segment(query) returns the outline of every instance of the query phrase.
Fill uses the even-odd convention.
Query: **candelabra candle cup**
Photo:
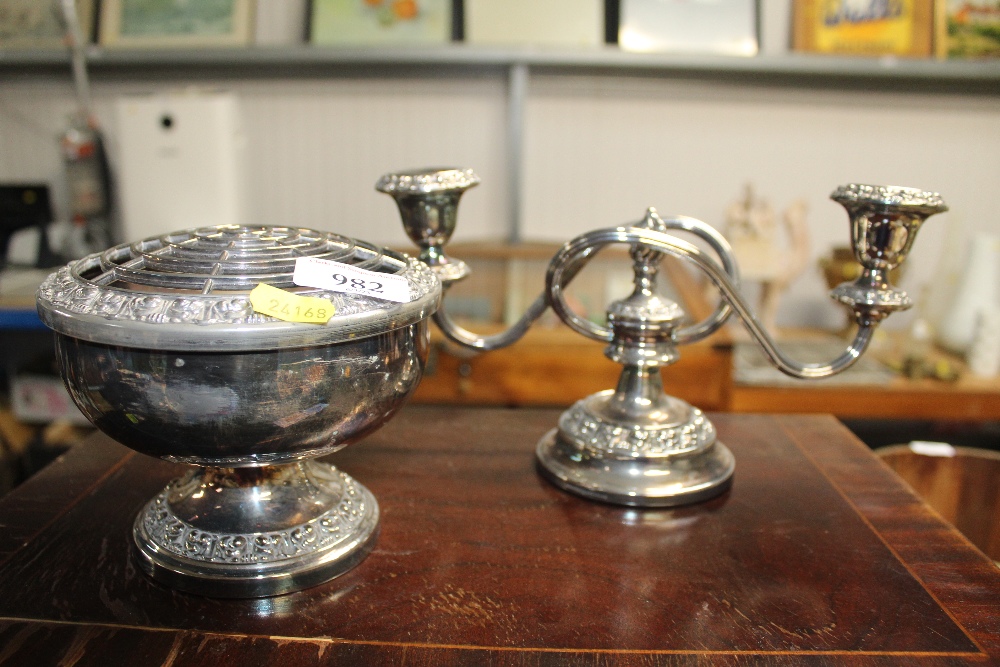
[[[824,364],[801,364],[784,356],[740,294],[738,267],[728,242],[706,223],[682,216],[662,217],[651,208],[641,221],[628,225],[591,231],[567,242],[550,262],[544,289],[518,322],[502,333],[483,337],[462,328],[449,318],[443,304],[433,318],[447,337],[461,346],[486,351],[514,344],[549,306],[567,326],[585,336],[607,343],[604,355],[623,366],[617,387],[580,400],[561,416],[557,427],[544,436],[535,449],[539,472],[558,487],[589,499],[628,506],[666,507],[708,500],[726,491],[731,486],[736,463],[730,451],[720,442],[710,419],[695,407],[664,393],[659,369],[679,359],[678,346],[705,338],[722,326],[733,312],[738,316],[769,359],[781,372],[803,379],[828,377],[849,367],[864,353],[879,322],[892,312],[911,305],[905,293],[889,284],[887,273],[904,260],[924,219],[947,208],[936,193],[893,187],[850,185],[837,189],[831,197],[846,207],[851,219],[854,251],[864,270],[859,280],[835,287],[831,295],[852,310],[858,329],[854,339],[838,357]],[[443,246],[449,235],[435,235],[433,226],[425,224],[421,212],[442,205],[448,209],[434,214],[454,222],[459,196],[475,178],[465,169],[430,170],[383,175],[376,187],[399,201],[404,227],[421,248],[434,247],[434,255],[444,256]],[[609,304],[606,327],[574,314],[564,298],[565,287],[600,249],[613,243],[631,246],[635,286],[631,296]],[[715,311],[702,321],[688,325],[681,306],[660,296],[656,283],[659,261],[666,254],[689,262],[704,273],[722,297]],[[447,287],[454,279],[447,264],[432,258],[428,263]],[[677,233],[697,237],[710,251],[677,237]],[[433,184],[424,192],[417,183]]]
[[[429,349],[427,320],[437,306],[441,287],[431,270],[415,259],[331,233],[275,227],[224,226],[183,231],[116,247],[74,262],[49,276],[37,293],[40,318],[56,331],[57,353],[63,378],[76,404],[101,431],[140,453],[194,466],[144,505],[133,526],[134,552],[141,568],[161,583],[203,595],[225,597],[263,597],[293,591],[331,579],[357,565],[374,546],[379,524],[378,502],[363,485],[328,463],[314,460],[359,440],[388,421],[419,383]],[[412,299],[406,303],[387,302],[367,296],[296,287],[291,279],[296,258],[306,256],[405,278]],[[326,325],[284,321],[254,311],[248,294],[258,283],[328,300],[335,312]]]
[[[446,168],[390,174],[386,175],[377,182],[376,189],[392,196],[396,202],[401,214],[404,229],[411,240],[420,248],[419,259],[432,267],[443,281],[452,282],[466,277],[471,272],[465,263],[447,256],[444,252],[444,247],[453,234],[457,221],[457,207],[459,199],[466,190],[479,184],[480,178],[470,169],[454,169]]]
[[[913,302],[906,293],[892,285],[888,273],[898,267],[908,256],[921,226],[929,216],[948,209],[938,194],[910,188],[853,184],[839,188],[832,193],[831,198],[843,205],[851,219],[851,238],[855,257],[863,268],[862,275],[852,283],[843,283],[832,291],[832,297],[853,308],[864,318],[883,317],[890,312],[911,307]]]

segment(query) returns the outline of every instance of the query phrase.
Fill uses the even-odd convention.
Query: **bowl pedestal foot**
[[[329,580],[355,567],[374,547],[379,525],[379,507],[371,492],[352,478],[325,462],[309,460],[287,464],[248,468],[202,468],[173,481],[141,510],[133,525],[134,552],[142,569],[156,581],[182,590],[208,596],[242,598],[266,597],[295,591]]]

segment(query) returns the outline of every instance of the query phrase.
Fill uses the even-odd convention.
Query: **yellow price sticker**
[[[301,296],[266,284],[259,284],[248,294],[253,310],[285,321],[294,322],[326,324],[334,313],[334,307],[331,301],[322,298]]]

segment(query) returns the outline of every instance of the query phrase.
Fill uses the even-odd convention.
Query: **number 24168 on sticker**
[[[334,313],[334,306],[328,299],[300,296],[266,284],[259,284],[249,294],[252,307],[256,311],[285,321],[324,324],[329,321]]]

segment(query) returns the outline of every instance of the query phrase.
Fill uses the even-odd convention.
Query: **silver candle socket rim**
[[[383,175],[376,183],[375,190],[392,195],[421,194],[444,192],[460,192],[475,186],[481,182],[480,177],[471,169],[443,167],[423,170],[402,171]]]
[[[948,207],[939,193],[908,187],[888,185],[873,185],[852,183],[839,187],[831,193],[830,198],[844,205],[852,204],[909,209],[927,215],[948,211]]]

